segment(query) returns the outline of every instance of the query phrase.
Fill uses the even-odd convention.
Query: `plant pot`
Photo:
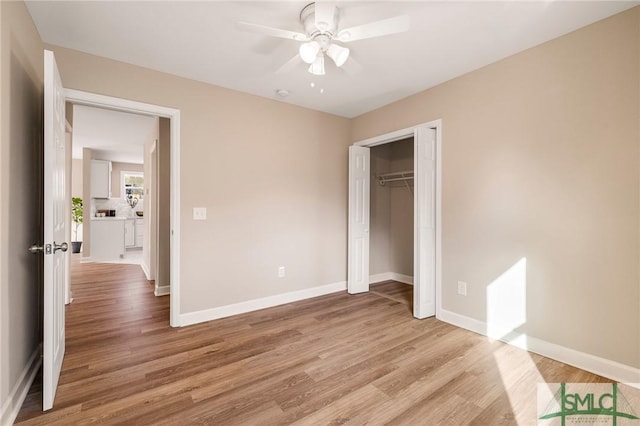
[[[81,248],[82,244],[82,241],[73,241],[72,244],[72,253],[80,253]]]

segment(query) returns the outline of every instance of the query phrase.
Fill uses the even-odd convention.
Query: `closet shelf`
[[[389,182],[404,181],[406,182],[414,179],[414,171],[399,171],[401,172],[396,172],[381,174],[376,177],[380,185],[383,186]]]

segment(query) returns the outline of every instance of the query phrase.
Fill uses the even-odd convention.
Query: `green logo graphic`
[[[612,419],[612,424],[616,426],[618,418],[624,418],[634,420],[640,419],[635,414],[629,402],[620,391],[617,383],[612,383],[611,392],[595,393],[596,392],[572,393],[567,393],[566,384],[561,382],[560,389],[554,394],[553,398],[539,418],[541,420],[545,420],[555,418],[560,418],[562,426],[565,426],[567,417],[578,416],[582,422],[594,423],[594,416],[608,416]],[[591,420],[585,416],[592,416]]]

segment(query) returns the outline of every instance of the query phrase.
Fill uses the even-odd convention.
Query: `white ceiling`
[[[73,158],[82,158],[82,149],[86,147],[94,150],[93,158],[128,163],[143,164],[144,145],[145,141],[158,123],[157,118],[146,116],[110,110],[78,105],[74,105],[73,116]]]
[[[27,6],[44,41],[53,44],[261,96],[277,99],[276,89],[287,89],[290,93],[285,102],[348,117],[353,117],[425,89],[634,6],[640,2],[594,1],[524,1],[500,2],[412,1],[337,2],[341,12],[340,29],[402,14],[410,15],[411,29],[406,33],[348,43],[352,56],[361,67],[360,72],[352,60],[344,66],[351,74],[330,64],[324,77],[315,77],[308,73],[304,63],[277,75],[277,70],[297,53],[298,42],[238,31],[234,22],[246,21],[300,32],[299,12],[308,3],[296,1],[277,2],[263,1],[250,2],[112,1],[27,1]]]

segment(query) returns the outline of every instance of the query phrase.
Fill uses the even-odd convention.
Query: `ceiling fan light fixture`
[[[299,54],[303,61],[309,64],[313,64],[317,60],[318,54],[320,50],[320,46],[318,42],[314,41],[309,41],[311,42],[304,43],[300,46],[299,50]]]
[[[310,66],[308,70],[311,74],[317,75],[320,76],[325,75],[324,58],[324,54],[319,54],[316,59]]]
[[[333,60],[337,67],[341,67],[345,63],[349,56],[350,50],[347,48],[335,44],[331,44],[327,50],[327,55]]]
[[[315,0],[303,7],[298,18],[303,32],[299,32],[247,22],[236,22],[237,28],[245,31],[257,33],[264,35],[302,42],[297,54],[275,72],[279,73],[284,69],[290,69],[302,62],[309,64],[309,72],[315,75],[325,75],[324,56],[330,57],[337,67],[342,67],[350,57],[350,50],[342,46],[333,44],[333,42],[344,43],[401,33],[410,30],[410,20],[407,14],[370,22],[345,29],[340,27],[340,21],[341,9],[337,7],[335,0]],[[360,68],[355,60],[351,59],[348,69],[349,74],[353,74],[355,68]]]

